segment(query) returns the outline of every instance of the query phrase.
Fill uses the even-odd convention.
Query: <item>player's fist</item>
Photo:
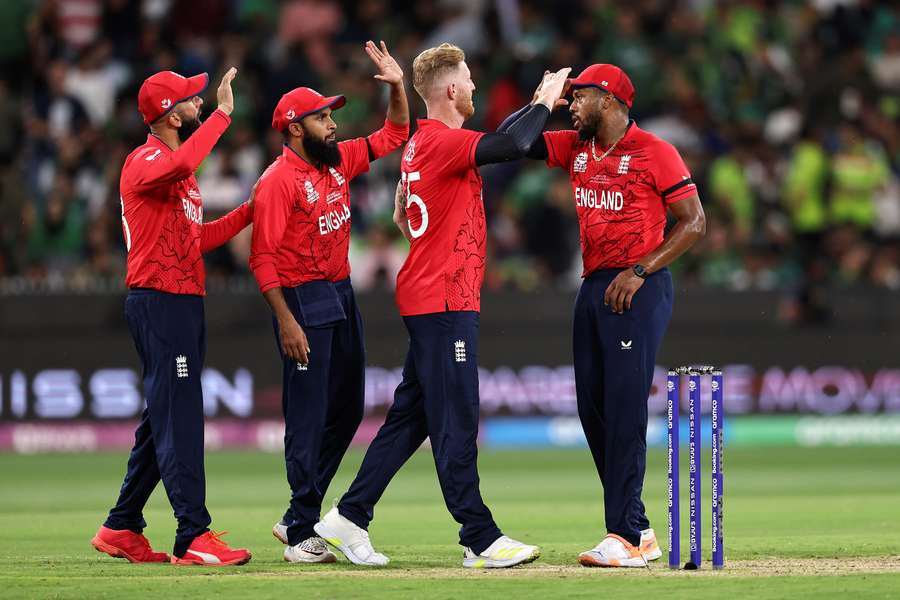
[[[384,41],[380,41],[380,49],[377,45],[371,40],[366,43],[365,50],[368,55],[380,72],[373,77],[389,84],[396,85],[401,84],[403,80],[403,72],[396,60],[390,54]]]
[[[224,75],[217,89],[217,100],[218,108],[226,114],[230,114],[234,108],[234,99],[231,84],[237,73],[236,67],[231,67]]]

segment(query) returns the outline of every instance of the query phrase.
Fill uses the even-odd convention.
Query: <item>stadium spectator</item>
[[[0,90],[0,154],[4,214],[25,215],[2,225],[0,277],[21,277],[42,286],[51,272],[60,286],[106,279],[124,260],[117,182],[107,176],[142,137],[139,117],[134,110],[102,111],[106,105],[133,107],[138,83],[152,71],[172,69],[191,74],[235,63],[242,71],[232,130],[198,173],[210,199],[224,212],[248,195],[254,174],[280,152],[280,140],[269,135],[266,121],[282,92],[304,84],[331,93],[340,88],[352,99],[342,111],[342,129],[349,138],[372,131],[384,91],[366,78],[366,65],[353,55],[359,40],[385,38],[405,65],[433,39],[465,45],[476,80],[474,128],[494,129],[501,117],[526,100],[544,65],[581,68],[595,61],[622,64],[642,91],[632,112],[642,127],[677,145],[703,194],[711,224],[721,225],[677,266],[680,283],[740,289],[781,289],[801,303],[833,285],[899,286],[895,259],[900,237],[900,101],[900,9],[890,2],[706,2],[617,3],[577,0],[554,6],[532,0],[424,0],[412,6],[398,0],[368,0],[353,3],[330,0],[141,0],[39,0],[0,3],[0,61],[4,72]],[[518,162],[483,169],[491,257],[485,288],[573,286],[577,248],[553,241],[571,226],[574,207],[553,192],[558,182]],[[353,186],[354,268],[359,287],[392,287],[398,237],[388,224],[399,164],[390,157]],[[31,245],[46,235],[46,203],[61,171],[75,187],[63,213],[79,224],[65,260],[42,266]],[[212,257],[210,287],[236,276],[252,287],[239,240]],[[565,110],[549,127],[568,127]],[[421,116],[424,108],[414,100],[413,112]],[[14,133],[24,123],[24,136]]]

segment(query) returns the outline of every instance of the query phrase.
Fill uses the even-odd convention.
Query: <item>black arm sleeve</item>
[[[479,166],[524,158],[534,142],[539,138],[543,141],[542,136],[542,131],[550,114],[549,109],[543,105],[528,106],[526,111],[508,127],[506,131],[499,131],[485,134],[478,142],[475,153],[475,163]]]
[[[548,152],[543,135],[539,135],[531,146],[525,156],[530,159],[545,160],[548,158]],[[532,105],[528,104],[506,117],[496,130],[499,132],[506,132]]]
[[[499,132],[503,132],[507,131],[510,126],[514,123],[533,105],[527,104],[521,108],[513,113],[506,117],[503,121],[498,127],[496,131]]]

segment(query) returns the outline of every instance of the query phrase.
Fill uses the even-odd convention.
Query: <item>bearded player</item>
[[[384,127],[366,137],[337,142],[334,112],[345,104],[344,96],[326,97],[304,86],[285,93],[274,110],[272,125],[285,139],[282,155],[267,169],[257,186],[250,263],[262,294],[272,309],[275,333],[282,360],[286,472],[291,491],[290,506],[273,529],[274,536],[287,545],[283,558],[292,563],[331,563],[337,559],[312,528],[319,519],[323,497],[364,415],[365,359],[363,325],[350,279],[348,252],[351,228],[350,181],[368,170],[370,163],[398,149],[409,136],[409,112],[402,71],[382,41],[380,48],[370,41],[365,50],[379,71],[375,78],[389,85],[390,95]]]
[[[194,172],[228,127],[234,104],[231,82],[237,71],[233,68],[226,73],[217,91],[218,108],[201,124],[201,94],[209,82],[206,73],[187,78],[167,70],[145,79],[138,93],[139,110],[150,130],[146,143],[134,150],[125,160],[120,181],[123,232],[128,253],[127,262],[125,316],[143,367],[143,389],[146,402],[117,502],[91,542],[97,550],[133,562],[168,562],[193,565],[239,565],[251,560],[248,550],[228,548],[219,534],[209,530],[211,518],[205,504],[204,427],[201,375],[206,347],[204,315],[205,275],[202,254],[221,246],[251,222],[253,203],[246,203],[215,222],[203,223],[202,201]],[[153,550],[144,534],[143,507],[161,479],[178,523],[172,557]]]
[[[472,93],[475,88],[462,50],[447,43],[420,53],[413,63],[414,87],[427,106],[427,119],[418,120],[418,129],[406,146],[401,165],[401,211],[394,217],[410,241],[410,252],[398,276],[396,299],[411,340],[401,381],[385,421],[368,450],[355,480],[337,505],[316,525],[315,530],[356,564],[384,565],[389,559],[372,548],[367,531],[376,505],[395,473],[429,437],[444,501],[455,520],[461,524],[460,543],[464,548],[464,568],[507,567],[536,560],[540,549],[504,536],[481,497],[476,461],[479,405],[477,360],[480,290],[484,274],[486,231],[479,166],[523,157],[540,132],[561,95],[569,68],[547,76],[536,101],[506,132],[483,133],[462,129],[463,123],[473,115]]]
[[[629,77],[615,65],[595,63],[570,82],[573,98],[570,109],[574,130],[547,132],[531,147],[528,156],[569,171],[580,227],[584,280],[575,304],[573,345],[578,411],[603,488],[607,536],[594,548],[580,554],[579,561],[584,566],[641,567],[662,555],[641,498],[646,458],[647,405],[657,354],[672,313],[673,288],[668,266],[705,234],[705,215],[690,173],[674,146],[641,129],[629,116],[635,93]],[[513,126],[530,107],[524,108],[501,124],[500,129]],[[668,211],[676,221],[664,236]]]

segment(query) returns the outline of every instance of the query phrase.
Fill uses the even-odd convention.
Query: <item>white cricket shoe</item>
[[[329,544],[341,551],[353,564],[371,566],[383,566],[389,563],[388,557],[375,551],[370,541],[368,532],[339,514],[337,507],[333,507],[314,527],[314,530]]]
[[[288,562],[297,563],[332,563],[336,562],[337,558],[328,548],[325,542],[322,538],[313,536],[296,545],[292,546],[288,545],[284,552],[284,560]]]
[[[662,552],[659,546],[653,528],[649,528],[641,531],[640,550],[641,553],[647,561],[653,561],[657,560],[662,556]]]
[[[505,536],[501,536],[480,554],[476,554],[469,548],[465,548],[463,566],[467,568],[504,568],[535,561],[540,555],[540,547],[524,544]]]
[[[583,566],[592,567],[647,567],[647,560],[642,554],[639,548],[634,546],[618,535],[608,534],[600,543],[591,550],[579,554],[579,561]]]
[[[273,526],[272,531],[273,536],[277,538],[281,543],[287,545],[289,544],[287,531],[288,527],[287,525],[280,521]]]

